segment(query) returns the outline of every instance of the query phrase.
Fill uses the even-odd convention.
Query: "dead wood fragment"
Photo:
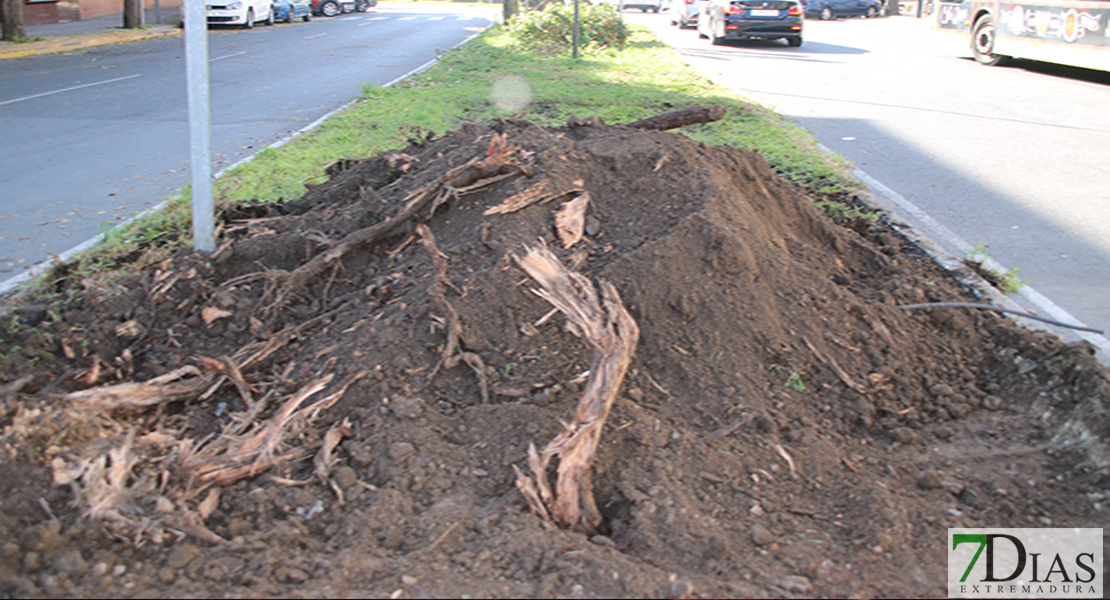
[[[585,192],[564,204],[561,210],[555,214],[555,224],[557,233],[564,248],[570,248],[583,238],[585,227],[585,212],[590,200],[589,192]]]
[[[214,545],[219,545],[228,544],[229,540],[225,539],[207,528],[196,513],[188,512],[184,515],[168,514],[162,517],[162,522],[168,526],[194,538],[208,543]]]
[[[862,394],[866,394],[872,392],[867,387],[853,379],[835,360],[822,354],[807,338],[803,337],[803,341],[818,359],[830,366],[841,381],[850,388]]]
[[[108,412],[134,410],[178,400],[195,397],[214,380],[212,374],[202,374],[200,370],[193,366],[186,366],[141,383],[131,382],[77,391],[66,395],[76,408],[88,410]],[[183,383],[172,383],[187,378]]]
[[[646,118],[629,124],[630,127],[654,130],[668,130],[690,125],[717,121],[724,118],[727,112],[724,106],[718,105],[703,105],[690,107]]]
[[[306,448],[297,448],[278,454],[285,442],[300,433],[325,410],[332,405],[346,392],[348,388],[367,374],[364,370],[352,377],[335,391],[310,405],[301,408],[305,401],[325,388],[334,376],[328,375],[311,382],[289,397],[269,422],[256,428],[254,435],[242,436],[222,435],[210,443],[190,453],[182,459],[181,464],[201,490],[209,486],[225,486],[278,465],[302,459],[309,454]],[[233,424],[237,428],[242,431],[242,424]]]
[[[342,439],[351,435],[351,424],[348,418],[332,426],[324,436],[324,441],[314,460],[315,473],[321,484],[327,485],[331,471],[338,459],[334,458],[334,451]]]
[[[600,525],[601,515],[592,494],[591,465],[604,425],[631,361],[639,335],[638,326],[625,308],[615,287],[606,281],[599,282],[601,301],[590,281],[580,274],[567,270],[549,250],[542,247],[531,249],[523,258],[515,257],[517,262],[540,286],[535,293],[559,309],[573,325],[575,332],[593,347],[594,355],[589,378],[574,419],[541,453],[532,445],[529,451],[530,478],[517,470],[517,485],[535,514],[562,527],[592,532]],[[556,456],[559,461],[554,489],[548,481],[547,466]]]
[[[460,347],[461,326],[457,311],[446,298],[445,290],[449,284],[446,274],[446,263],[436,245],[434,236],[426,225],[421,224],[416,227],[424,245],[431,255],[436,269],[435,281],[429,289],[429,294],[436,305],[446,316],[446,339],[440,361],[430,375],[429,380],[435,377],[441,369],[450,369],[463,362],[470,366],[478,378],[483,402],[489,402],[489,389],[484,362],[476,353],[463,351]]]

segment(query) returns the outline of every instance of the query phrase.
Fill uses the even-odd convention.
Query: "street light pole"
[[[211,127],[208,58],[206,0],[184,0],[184,8],[188,112],[190,136],[190,166],[192,189],[193,225],[194,249],[206,252],[215,251],[213,193],[211,155]]]

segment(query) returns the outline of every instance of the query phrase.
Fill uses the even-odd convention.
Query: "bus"
[[[1054,63],[1110,72],[1110,1],[1092,0],[1028,1],[972,0],[939,0],[935,17],[935,26],[938,31],[959,34],[970,47],[971,53],[978,62],[987,65],[1002,64],[1010,57]]]

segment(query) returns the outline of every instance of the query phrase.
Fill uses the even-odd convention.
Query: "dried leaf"
[[[231,317],[233,313],[229,311],[215,307],[205,307],[202,311],[202,318],[205,324],[209,324],[221,318]]]

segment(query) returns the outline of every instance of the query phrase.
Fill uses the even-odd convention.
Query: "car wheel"
[[[990,15],[984,15],[976,21],[973,32],[971,47],[973,55],[976,61],[987,66],[992,66],[1003,64],[1007,57],[994,54],[995,26],[993,19]]]
[[[265,22],[266,25],[271,26],[275,24],[275,15],[271,5],[271,8],[268,17]],[[292,10],[290,7],[290,11]],[[291,21],[291,17],[289,20]]]
[[[254,13],[252,8],[249,8],[246,15],[246,19],[242,27],[245,29],[252,29],[254,26]]]
[[[356,0],[355,7],[355,12],[366,12],[369,7],[368,3],[364,0]]]
[[[322,15],[328,17],[333,17],[341,13],[342,9],[336,0],[327,0],[321,4],[319,9]]]
[[[787,46],[794,47],[799,47],[802,45],[803,41],[802,37],[798,36],[786,38]]]
[[[868,6],[866,13],[865,18],[876,18],[878,15],[878,10],[873,6]]]
[[[818,17],[822,20],[831,20],[833,17],[833,12],[830,6],[824,6],[821,10]]]
[[[285,22],[290,24],[294,22],[294,12],[292,6],[290,6],[289,10],[288,10],[284,19]]]
[[[312,18],[312,13],[311,6],[309,9],[303,17],[303,21],[306,22],[310,22]]]

